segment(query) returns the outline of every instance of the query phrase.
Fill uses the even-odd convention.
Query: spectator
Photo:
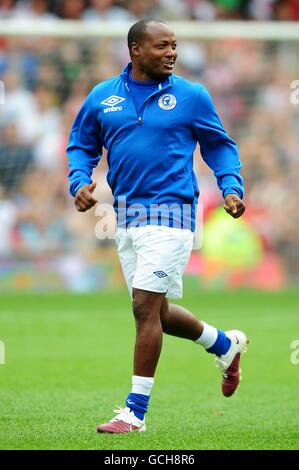
[[[85,10],[82,17],[85,20],[91,21],[92,20],[123,21],[127,21],[131,18],[129,14],[123,7],[115,5],[115,0],[90,0],[90,7]]]
[[[13,19],[15,14],[16,0],[1,0],[0,7],[0,19]]]
[[[80,20],[82,17],[82,15],[86,5],[84,0],[62,0],[62,1],[58,3],[58,7],[57,8],[59,16],[63,19],[70,20]]]
[[[32,0],[29,2],[25,0],[21,1],[17,2],[16,7],[14,18],[24,20],[51,20],[55,19],[55,15],[49,12],[49,0]]]

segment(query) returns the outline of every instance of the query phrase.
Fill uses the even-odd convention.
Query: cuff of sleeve
[[[244,193],[240,188],[232,187],[228,188],[227,187],[224,191],[223,189],[223,198],[224,198],[229,194],[235,194],[241,199],[243,199]]]
[[[75,197],[76,193],[77,192],[79,188],[86,184],[91,184],[92,180],[89,178],[85,178],[87,179],[82,179],[77,182],[72,184],[70,188],[70,192],[73,197]]]

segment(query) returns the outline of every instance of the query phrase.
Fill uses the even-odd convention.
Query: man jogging
[[[240,217],[245,209],[243,202],[243,183],[240,173],[241,165],[236,145],[223,128],[210,96],[204,87],[172,74],[177,56],[175,35],[161,20],[145,19],[133,25],[127,35],[131,61],[120,75],[97,85],[87,97],[73,125],[67,150],[70,169],[70,192],[75,198],[76,209],[86,211],[98,203],[93,195],[96,183],[92,181],[92,169],[97,166],[103,147],[107,148],[108,170],[107,179],[113,193],[118,222],[115,238],[123,271],[131,297],[136,326],[136,335],[132,388],[126,400],[126,406],[115,411],[117,415],[108,422],[98,426],[98,432],[123,433],[145,430],[145,419],[156,368],[161,350],[163,333],[185,338],[200,344],[210,353],[215,354],[216,362],[222,373],[222,391],[225,396],[231,396],[238,386],[240,377],[239,362],[248,342],[244,333],[237,330],[224,332],[196,318],[192,313],[177,305],[168,303],[167,298],[182,298],[182,277],[192,249],[199,189],[193,170],[193,153],[198,141],[203,159],[213,171],[224,199],[224,209],[234,218]]]

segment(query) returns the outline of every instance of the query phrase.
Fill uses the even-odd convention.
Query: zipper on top
[[[142,112],[140,116],[139,113],[137,111],[134,99],[133,98],[131,93],[127,82],[125,82],[125,85],[127,90],[129,94],[135,110],[137,118],[137,123],[138,125],[142,125],[142,117],[143,113]],[[155,90],[152,94],[147,97],[143,104],[141,108],[141,110],[143,110],[146,103],[150,98],[162,90],[162,85],[163,84],[159,83],[158,88],[158,90]],[[170,83],[169,85],[164,88],[166,89],[172,86],[171,85]]]

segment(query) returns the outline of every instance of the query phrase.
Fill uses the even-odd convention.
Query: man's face
[[[132,47],[133,53],[133,60],[136,60],[141,73],[150,79],[165,79],[172,74],[173,68],[177,57],[176,46],[176,39],[173,32],[169,28],[168,26],[162,23],[150,22],[147,26],[147,31],[143,41]]]

